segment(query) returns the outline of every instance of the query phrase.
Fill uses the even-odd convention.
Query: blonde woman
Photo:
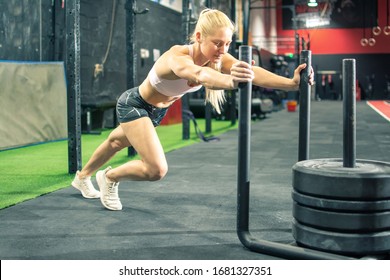
[[[105,208],[112,210],[121,210],[122,206],[118,194],[119,182],[127,180],[142,181],[154,181],[162,179],[168,171],[168,166],[162,146],[155,130],[171,105],[185,94],[197,90],[203,86],[206,88],[206,101],[210,102],[217,112],[220,112],[220,106],[224,101],[223,89],[237,89],[238,83],[252,81],[253,85],[290,91],[298,89],[300,80],[299,73],[306,65],[299,65],[295,71],[292,79],[279,76],[258,67],[254,67],[244,62],[239,61],[228,53],[235,27],[228,17],[218,10],[206,9],[201,12],[189,45],[174,45],[157,60],[146,78],[140,86],[128,90],[121,95],[117,103],[117,117],[120,124],[96,150],[85,166],[77,172],[72,184],[86,198],[100,198]],[[119,151],[130,146],[134,147],[140,157],[140,160],[133,160],[114,168],[109,167],[96,173],[96,178],[100,192],[95,189],[91,181],[91,176]]]

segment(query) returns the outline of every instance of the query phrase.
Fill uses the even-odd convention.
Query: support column
[[[67,95],[68,117],[68,173],[73,174],[82,167],[81,150],[81,115],[80,64],[80,0],[69,0],[65,2],[66,4],[66,12],[65,16],[66,22],[66,34],[65,38],[66,42],[66,59],[65,63],[67,83]]]
[[[126,52],[127,86],[128,89],[135,87],[137,84],[137,66],[138,56],[136,40],[136,14],[145,14],[150,10],[146,9],[138,11],[137,7],[136,0],[127,0],[125,5],[126,13]],[[128,156],[130,157],[136,155],[136,150],[132,147],[128,147]]]
[[[229,90],[228,92],[229,96],[228,97],[230,100],[230,113],[229,113],[231,121],[231,125],[235,125],[237,120],[236,111],[236,90]],[[230,11],[231,12],[230,17],[233,22],[236,22],[236,0],[231,0],[231,4]],[[232,42],[229,49],[229,53],[233,56],[236,57],[236,34],[233,34]]]
[[[189,95],[187,94],[181,98],[183,114],[182,112],[182,139],[187,141],[190,137],[190,120],[188,114],[183,113],[189,110]],[[191,16],[191,11],[189,8],[190,1],[188,0],[182,0],[182,28],[183,42],[186,42],[188,38]]]

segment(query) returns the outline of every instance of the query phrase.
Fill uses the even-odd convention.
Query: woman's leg
[[[91,157],[86,164],[79,173],[79,178],[88,177],[95,173],[98,169],[111,159],[116,153],[122,149],[130,146],[129,142],[121,127],[119,126],[113,130],[108,137],[95,151]]]
[[[122,206],[118,194],[118,188],[119,182],[125,180],[152,181],[162,179],[167,172],[168,168],[164,152],[159,139],[150,118],[146,117],[141,118],[127,123],[121,123],[120,127],[130,143],[134,148],[142,159],[138,160],[133,160],[113,169],[109,167],[104,170],[97,172],[96,178],[101,194],[101,202],[107,209],[114,210],[121,210]]]
[[[164,152],[154,126],[149,117],[142,117],[142,118],[129,122],[121,123],[120,128],[125,136],[127,137],[128,143],[130,145],[135,149],[140,157],[140,160],[133,160],[115,168],[110,170],[106,173],[106,177],[113,182],[118,182],[126,180],[147,181],[153,181],[162,179],[166,175],[168,168]]]
[[[120,126],[112,131],[109,136],[95,151],[92,156],[82,170],[77,172],[74,179],[71,184],[74,187],[79,190],[84,198],[97,198],[101,197],[100,192],[95,189],[92,183],[91,179],[91,175],[107,162],[113,156],[120,150],[130,145]]]

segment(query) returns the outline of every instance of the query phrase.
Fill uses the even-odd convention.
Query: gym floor
[[[160,182],[131,182],[121,183],[119,192],[124,209],[116,213],[103,208],[99,200],[87,200],[82,198],[78,191],[70,186],[60,190],[0,211],[0,259],[5,259],[111,260],[212,260],[279,259],[276,257],[249,251],[239,241],[236,233],[237,157],[238,131],[234,130],[220,136],[220,142],[200,143],[168,153],[167,158],[170,168],[168,175]],[[291,181],[291,168],[297,160],[298,112],[283,110],[269,115],[265,120],[252,122],[250,224],[250,230],[254,238],[294,245],[291,229],[292,216]],[[311,115],[311,135],[310,158],[341,158],[343,143],[342,102],[337,101],[312,102]],[[357,158],[390,161],[390,123],[364,102],[357,102]]]

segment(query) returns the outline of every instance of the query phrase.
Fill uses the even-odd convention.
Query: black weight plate
[[[298,222],[315,228],[340,232],[374,232],[386,230],[390,230],[390,211],[366,213],[351,213],[327,211],[306,207],[293,202],[293,216]]]
[[[390,163],[370,160],[356,160],[356,168],[350,168],[343,167],[343,159],[315,159],[311,160],[300,161],[293,166],[293,188],[301,193],[321,197],[334,199],[359,200],[381,200],[390,199]]]
[[[340,233],[321,230],[305,226],[296,221],[293,221],[292,230],[293,236],[298,245],[328,252],[339,254],[363,256],[368,255],[385,254],[390,252],[390,231],[385,231],[374,233],[367,233],[363,234],[353,233]]]
[[[337,200],[311,196],[299,193],[293,190],[292,195],[293,200],[300,204],[320,209],[337,211],[356,212],[368,212],[385,211],[390,210],[390,200],[376,200],[372,201],[356,200]]]

